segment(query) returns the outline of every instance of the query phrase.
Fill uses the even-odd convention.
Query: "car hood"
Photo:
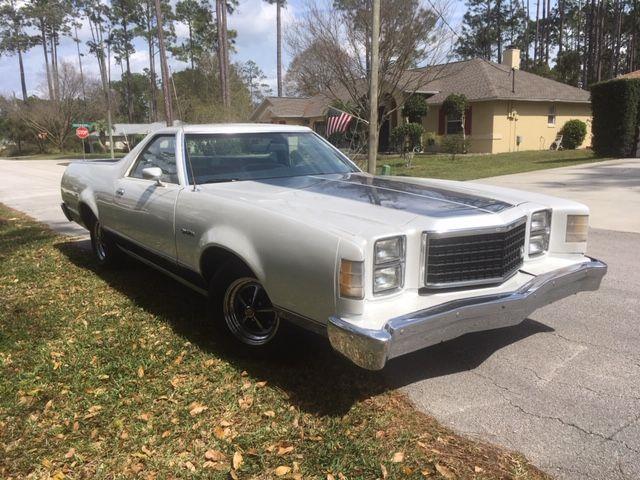
[[[275,210],[286,215],[303,216],[307,220],[320,219],[341,229],[357,233],[364,224],[382,224],[396,228],[405,225],[419,217],[438,219],[455,217],[497,214],[514,206],[510,202],[466,191],[462,183],[457,189],[453,185],[441,186],[423,180],[419,183],[386,177],[377,177],[359,173],[316,175],[203,185],[203,190],[213,192],[232,190],[235,198],[248,201],[255,205]]]

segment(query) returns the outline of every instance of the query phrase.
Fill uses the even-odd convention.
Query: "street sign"
[[[76,136],[81,139],[83,139],[83,140],[89,136],[89,132],[88,128],[84,126],[81,126],[76,129]]]
[[[81,127],[91,127],[92,123],[72,123],[72,127],[74,128]]]

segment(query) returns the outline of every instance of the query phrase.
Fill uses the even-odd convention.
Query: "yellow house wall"
[[[570,119],[578,119],[584,121],[587,125],[587,135],[584,142],[579,148],[584,148],[591,144],[591,109],[590,104],[562,103],[555,103],[556,119],[555,125],[549,125],[547,117],[549,110],[554,104],[553,102],[533,102],[497,101],[492,103],[494,108],[493,125],[494,139],[490,152],[495,153],[530,150],[544,150],[548,149],[563,125]],[[509,114],[512,110],[518,113],[513,119],[509,119]],[[516,136],[521,136],[521,142],[518,147],[516,140]]]
[[[484,153],[491,152],[493,137],[493,123],[494,105],[490,102],[478,102],[470,104],[472,112],[470,143],[470,153]],[[433,133],[438,136],[438,129],[440,105],[431,105],[426,116],[423,117],[422,122],[425,132]]]

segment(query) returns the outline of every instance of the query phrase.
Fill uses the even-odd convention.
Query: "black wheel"
[[[92,249],[95,258],[100,265],[116,265],[121,261],[122,253],[113,240],[102,227],[100,222],[96,219],[91,226],[90,230],[90,234]]]
[[[273,306],[262,284],[245,268],[231,262],[221,269],[211,281],[209,295],[209,317],[216,329],[244,352],[253,353],[271,352],[274,346],[281,338],[282,323],[277,311]]]

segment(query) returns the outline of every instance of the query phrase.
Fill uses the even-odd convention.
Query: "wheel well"
[[[83,224],[90,230],[92,226],[96,219],[96,217],[90,207],[83,203],[79,203],[79,212],[80,218]]]
[[[222,247],[208,247],[203,253],[200,260],[200,270],[203,277],[208,283],[218,271],[230,264],[232,264],[234,269],[245,270],[255,276],[252,270],[247,264],[247,263],[234,253]]]

